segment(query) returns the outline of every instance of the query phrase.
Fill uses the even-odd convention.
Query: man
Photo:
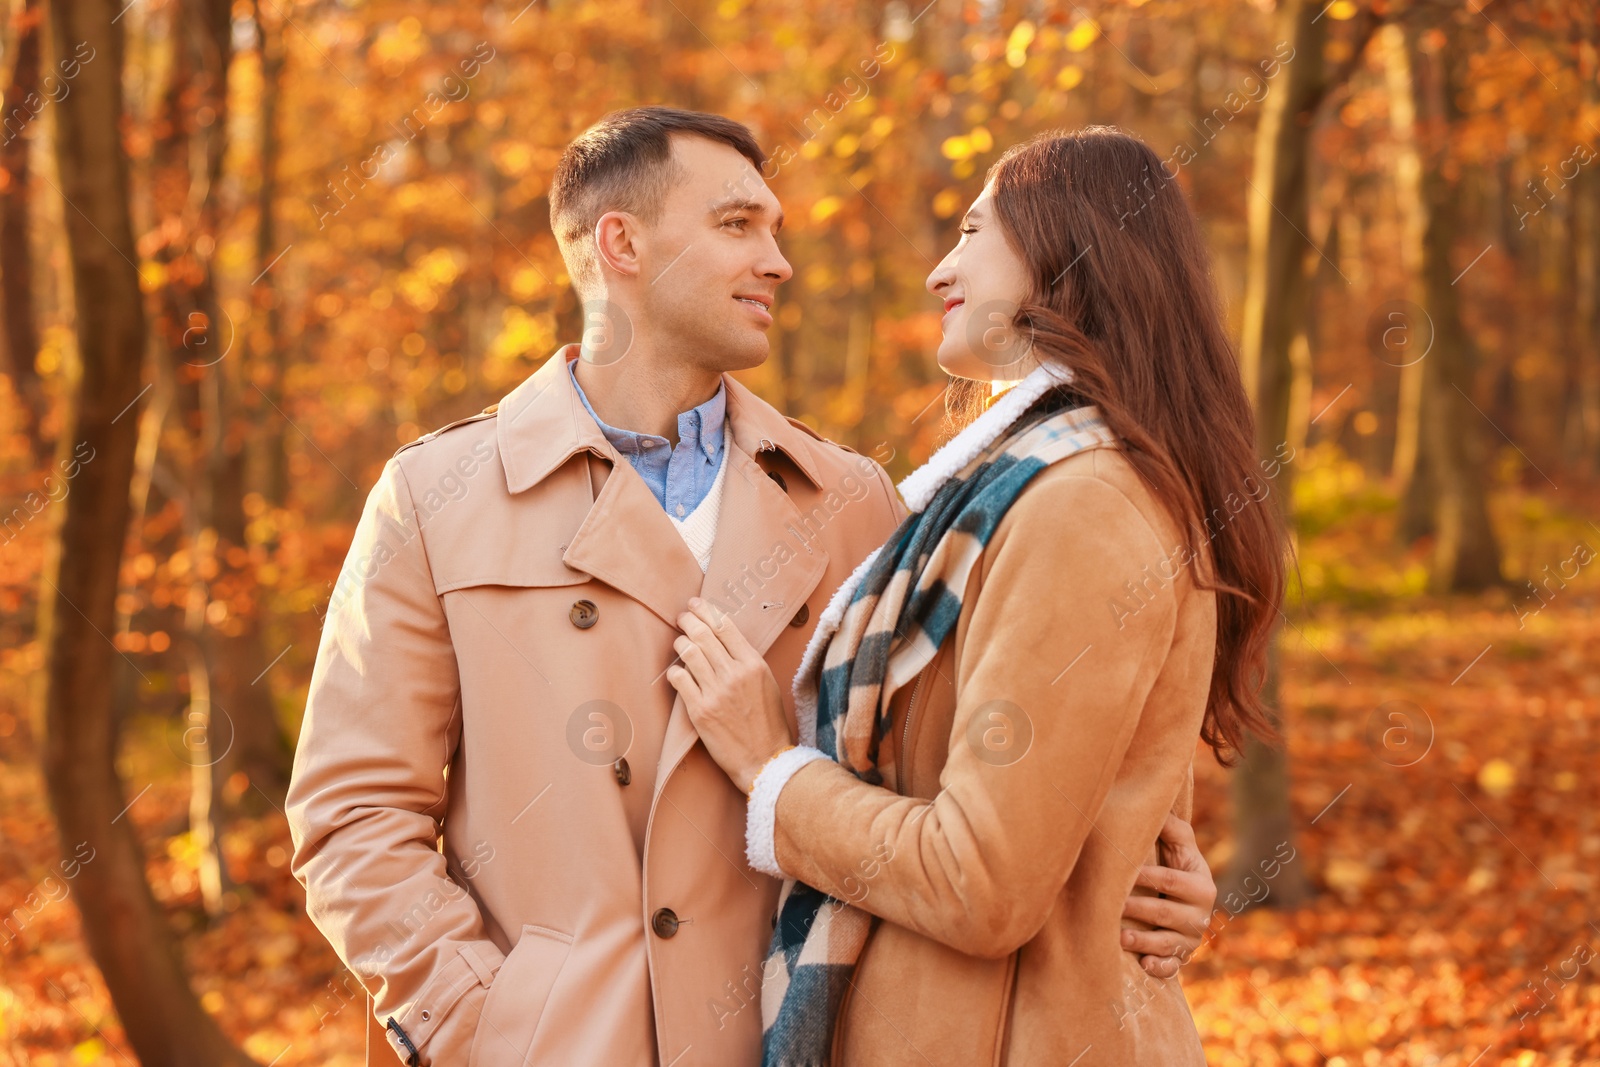
[[[821,608],[842,580],[893,530],[905,512],[881,466],[785,418],[726,374],[764,361],[774,292],[792,274],[776,243],[782,211],[759,175],[765,160],[745,127],[719,117],[656,107],[613,114],[575,140],[561,160],[550,193],[553,228],[589,320],[584,346],[566,346],[496,405],[397,450],[370,494],[334,594],[314,668],[288,802],[294,872],[306,887],[309,914],[367,988],[391,1049],[416,1065],[757,1065],[760,1061],[760,974],[780,883],[749,868],[744,857],[745,799],[707,755],[665,675],[687,599],[697,595],[721,605],[781,679],[792,677]]]

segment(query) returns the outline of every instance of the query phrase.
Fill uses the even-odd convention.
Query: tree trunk
[[[1294,427],[1305,427],[1304,418],[1290,418],[1296,360],[1310,361],[1305,332],[1312,260],[1318,255],[1303,235],[1308,230],[1310,141],[1315,107],[1323,95],[1322,28],[1315,3],[1281,0],[1276,21],[1277,39],[1293,41],[1294,56],[1282,76],[1287,82],[1265,100],[1257,133],[1250,204],[1248,263],[1241,343],[1241,371],[1256,413],[1258,453],[1272,457],[1284,443],[1297,449],[1304,443],[1290,440]],[[1293,833],[1286,750],[1251,742],[1232,777],[1236,849],[1229,869],[1219,885],[1223,896],[1238,889]],[[1292,908],[1310,895],[1303,867],[1288,866],[1281,872],[1264,904]],[[1277,706],[1281,663],[1278,639],[1273,639],[1263,697],[1269,706]],[[1274,485],[1273,499],[1289,521],[1293,470],[1285,463]]]
[[[252,320],[262,324],[251,331],[249,384],[270,402],[261,408],[261,421],[254,439],[263,460],[263,496],[274,508],[286,506],[289,488],[288,456],[285,440],[289,425],[279,413],[283,404],[282,383],[287,370],[282,325],[282,297],[277,286],[280,252],[275,209],[281,141],[277,107],[284,64],[283,27],[274,5],[258,2],[254,14],[260,44],[262,84],[258,136],[260,182],[257,193],[257,224],[254,272],[255,280],[251,290]],[[268,9],[275,15],[270,21],[266,16]]]
[[[200,609],[188,612],[188,629],[200,646],[189,662],[208,674],[206,686],[191,685],[191,699],[205,691],[208,707],[192,709],[207,723],[209,762],[195,765],[193,813],[210,813],[214,825],[223,817],[216,790],[233,772],[242,772],[276,807],[283,805],[293,751],[279,726],[269,684],[258,684],[269,663],[260,636],[260,601],[250,562],[237,554],[247,549],[244,489],[248,420],[239,417],[239,393],[245,356],[235,328],[219,307],[212,257],[219,243],[221,177],[227,144],[227,81],[232,56],[229,0],[188,0],[186,14],[205,100],[215,117],[195,134],[190,192],[191,254],[202,268],[194,290],[195,305],[204,319],[203,346],[180,353],[182,358],[205,369],[201,384],[203,423],[200,457],[202,489],[194,497],[200,535],[195,558],[212,560],[212,575],[203,575],[191,595],[200,599]],[[206,607],[222,600],[215,592],[241,586],[246,595],[229,597],[246,605],[225,619],[210,619]],[[214,884],[219,898],[206,894],[208,913],[219,914],[225,872],[218,850],[212,861],[219,871]],[[220,827],[196,827],[197,836],[220,849]],[[250,793],[245,805],[255,808],[260,794]],[[209,793],[209,803],[198,799],[201,791]]]
[[[59,54],[84,41],[95,49],[96,62],[82,64],[71,93],[55,104],[57,158],[63,196],[72,205],[63,212],[74,287],[77,360],[69,369],[69,400],[56,454],[85,459],[59,509],[62,525],[45,563],[38,632],[46,657],[42,698],[45,726],[44,767],[63,853],[86,856],[75,882],[84,934],[136,1056],[144,1063],[195,1067],[252,1062],[232,1047],[189,988],[168,929],[144,878],[144,859],[117,771],[111,687],[113,648],[103,635],[113,627],[138,420],[130,411],[138,399],[145,325],[127,196],[128,164],[119,136],[122,112],[122,41],[115,0],[80,0],[49,5],[52,44]]]
[[[1475,345],[1461,318],[1459,282],[1466,271],[1453,263],[1452,253],[1460,227],[1460,165],[1450,158],[1451,135],[1460,118],[1455,99],[1461,82],[1453,30],[1447,26],[1443,46],[1430,55],[1419,51],[1412,37],[1413,68],[1425,75],[1412,80],[1419,113],[1427,115],[1429,127],[1437,133],[1430,163],[1423,168],[1421,184],[1426,220],[1422,244],[1422,301],[1433,326],[1433,347],[1424,361],[1423,452],[1431,478],[1434,541],[1429,583],[1434,593],[1481,590],[1502,582],[1498,546],[1488,516],[1482,425],[1484,418],[1470,398],[1478,357]]]
[[[1573,279],[1575,320],[1572,353],[1577,363],[1576,397],[1578,424],[1576,432],[1579,468],[1590,474],[1600,473],[1600,357],[1595,354],[1600,340],[1600,175],[1591,161],[1574,179],[1573,227],[1574,269]],[[1579,47],[1578,81],[1582,87],[1580,102],[1581,113],[1593,114],[1600,109],[1600,27],[1593,19],[1586,21]]]
[[[1394,183],[1401,224],[1400,262],[1407,280],[1406,299],[1412,307],[1393,311],[1382,325],[1382,358],[1398,368],[1400,380],[1396,416],[1396,432],[1391,472],[1400,504],[1396,535],[1402,544],[1409,544],[1433,531],[1431,470],[1423,455],[1425,357],[1417,353],[1430,351],[1435,336],[1430,322],[1416,312],[1427,301],[1421,285],[1427,216],[1422,187],[1423,164],[1416,126],[1416,93],[1410,46],[1405,29],[1392,23],[1379,32],[1389,100],[1391,129],[1395,144]]]
[[[4,367],[16,393],[20,416],[33,456],[42,465],[50,458],[41,425],[47,413],[47,399],[34,362],[39,346],[31,282],[32,274],[29,229],[31,195],[29,157],[32,140],[27,134],[29,108],[22,102],[39,89],[42,11],[37,0],[24,0],[15,15],[10,45],[16,55],[4,93],[5,112],[0,129],[0,316],[3,320]]]

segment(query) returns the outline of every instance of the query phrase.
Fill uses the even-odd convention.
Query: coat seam
[[[449,738],[452,727],[464,716],[464,704],[460,679],[459,655],[456,651],[442,594],[438,593],[422,524],[416,512],[414,495],[403,465],[396,456],[395,461],[397,477],[404,489],[407,507],[415,527],[428,589],[434,593],[439,623],[457,661],[456,700],[446,723],[443,738],[446,750],[442,754],[441,766],[446,768],[450,765]],[[438,812],[435,819],[444,814],[448,807],[448,780],[442,776],[437,799],[427,807],[427,814]]]

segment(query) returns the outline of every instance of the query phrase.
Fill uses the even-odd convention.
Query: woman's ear
[[[598,258],[603,267],[625,277],[636,277],[640,272],[640,251],[638,247],[639,223],[636,217],[626,212],[612,211],[602,215],[596,222],[594,234]]]

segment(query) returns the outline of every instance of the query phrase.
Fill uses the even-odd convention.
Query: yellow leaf
[[[519,176],[527,171],[533,163],[533,151],[527,143],[511,141],[513,142],[499,142],[492,147],[490,154],[497,168],[504,174],[510,177]]]
[[[1485,763],[1478,774],[1478,785],[1487,793],[1497,798],[1503,797],[1509,793],[1516,784],[1517,774],[1515,767],[1504,759],[1494,758]]]
[[[1336,857],[1329,860],[1324,869],[1324,878],[1329,886],[1341,892],[1351,892],[1358,891],[1370,880],[1372,872],[1368,866],[1359,860],[1343,857]]]
[[[1018,22],[1009,36],[1006,47],[1006,51],[1019,50],[1025,50],[1031,44],[1035,37],[1036,31],[1034,24],[1028,20],[1023,20]]]
[[[1008,65],[1014,68],[1019,68],[1024,65],[1028,48],[1035,38],[1036,31],[1032,21],[1022,20],[1014,28],[1007,41],[1005,51]]]
[[[954,215],[961,205],[961,194],[956,188],[945,188],[935,195],[933,202],[933,211],[937,218],[948,218]]]
[[[72,1053],[73,1060],[78,1063],[87,1064],[102,1062],[108,1051],[108,1046],[98,1036],[79,1043],[73,1048]]]
[[[828,196],[818,201],[812,206],[811,217],[813,222],[823,222],[838,212],[842,206],[842,198],[835,196]]]
[[[156,291],[164,285],[167,277],[167,272],[165,266],[159,262],[147,261],[140,265],[139,271],[141,290],[148,293]]]
[[[988,152],[993,146],[993,137],[986,127],[978,126],[971,131],[968,136],[975,153]]]
[[[509,290],[512,296],[520,301],[528,301],[540,292],[544,285],[544,278],[532,266],[515,269],[510,278]]]
[[[959,161],[969,158],[974,152],[972,145],[967,137],[959,136],[953,136],[946,139],[941,146],[941,151],[945,158]]]
[[[1347,20],[1353,17],[1357,12],[1357,5],[1349,0],[1336,0],[1329,8],[1328,13],[1331,17],[1337,20]]]
[[[1084,71],[1076,65],[1072,65],[1063,68],[1058,74],[1056,80],[1057,86],[1064,90],[1069,90],[1080,84],[1084,77]]]
[[[836,283],[837,277],[829,265],[825,264],[815,264],[805,272],[804,283],[808,291],[819,292],[829,288]]]
[[[1065,41],[1068,50],[1076,52],[1082,52],[1100,36],[1100,29],[1097,23],[1090,19],[1085,19],[1077,24],[1068,34]]]

